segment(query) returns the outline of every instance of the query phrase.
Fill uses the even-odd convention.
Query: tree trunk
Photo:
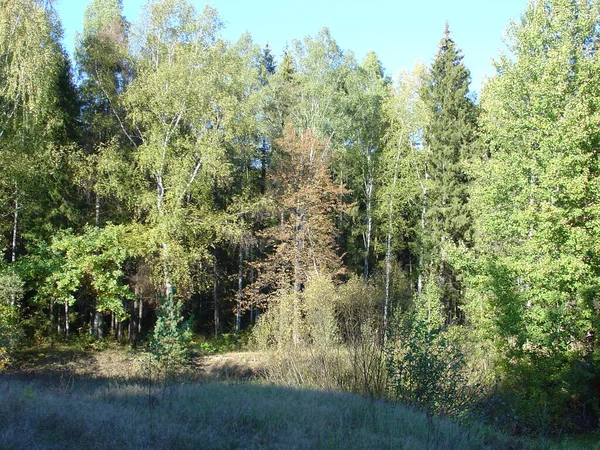
[[[117,342],[121,343],[123,338],[123,322],[117,319],[115,315],[116,331],[116,336]]]
[[[93,318],[93,333],[97,338],[102,339],[104,338],[104,315],[103,313],[99,311],[95,311]]]
[[[215,254],[213,261],[213,293],[214,315],[214,329],[215,337],[219,337],[220,325],[220,307],[218,295],[218,274],[217,259]]]
[[[373,172],[373,165],[371,153],[367,152],[367,172],[365,182],[365,192],[366,220],[367,220],[365,233],[364,233],[363,238],[365,247],[364,266],[363,276],[365,281],[367,281],[370,273],[369,260],[371,248],[372,232],[372,214],[373,192],[374,187]]]
[[[383,320],[383,335],[384,345],[387,341],[388,333],[388,320],[390,300],[390,286],[391,282],[390,278],[391,272],[391,258],[392,236],[393,228],[394,206],[394,193],[396,188],[398,176],[398,169],[400,157],[400,145],[395,156],[393,177],[388,206],[388,227],[386,241],[385,270],[385,294]]]
[[[70,328],[68,313],[69,315],[69,307],[68,303],[65,303],[64,307],[65,319],[64,317],[65,323],[65,337],[68,338],[69,336],[69,326]]]
[[[18,191],[15,191],[15,205],[14,214],[13,227],[11,247],[11,263],[16,263],[16,258],[17,236],[18,230],[19,210],[20,206],[19,202]],[[11,306],[14,306],[16,302],[16,298],[15,295],[11,295],[10,302]]]
[[[295,243],[294,254],[294,289],[292,317],[292,340],[295,346],[299,343],[299,325],[298,321],[299,317],[299,310],[300,294],[302,287],[300,260],[300,251],[303,247],[303,240],[301,234],[303,222],[299,198],[297,198],[296,205]]]
[[[170,277],[168,263],[169,259],[168,252],[168,246],[166,243],[162,243],[163,259],[163,270],[165,295],[165,299],[169,299],[168,298],[172,291],[172,286],[170,282]]]
[[[266,140],[262,137],[261,158],[261,180],[260,191],[261,195],[264,195],[266,191],[267,177],[267,166],[268,148],[268,144]]]
[[[164,290],[166,300],[172,292],[172,286],[170,282],[169,265],[169,257],[168,246],[166,242],[161,243],[162,250],[163,264]],[[159,217],[164,218],[165,214],[163,208],[165,192],[162,175],[158,174],[156,177],[157,185],[157,210]],[[163,149],[162,162],[164,164],[165,153]]]
[[[16,192],[15,203],[13,226],[12,238],[11,247],[11,261],[13,264],[16,260],[16,256],[17,238],[18,229],[19,211],[20,205],[18,196],[18,192]],[[12,300],[12,304],[14,304],[14,300]]]
[[[420,232],[421,230],[420,243],[419,255],[418,264],[418,272],[417,293],[419,297],[422,295],[423,283],[423,269],[425,248],[424,246],[425,224],[426,207],[427,195],[427,188],[421,181],[421,186],[423,198],[422,203],[421,213],[420,220]],[[429,179],[427,172],[425,175],[425,180]]]
[[[241,330],[241,317],[242,305],[243,283],[243,247],[240,242],[239,248],[238,271],[238,290],[237,295],[236,318],[236,334],[239,334]]]
[[[144,309],[143,308],[143,300],[144,299],[140,298],[139,301],[138,317],[137,330],[138,336],[141,335],[142,326],[143,314]]]
[[[60,336],[61,334],[61,323],[60,316],[61,310],[60,305],[61,304],[57,303],[57,335]]]
[[[100,223],[100,197],[98,193],[96,193],[95,200],[95,227],[99,227]]]
[[[136,297],[134,301],[132,306],[131,317],[129,323],[129,336],[130,342],[133,348],[137,347],[140,317],[139,312],[139,305],[140,299]]]
[[[255,309],[254,300],[253,298],[250,307],[250,322],[253,326],[255,323],[255,317],[256,313]],[[254,273],[254,268],[251,264],[250,269],[250,284],[251,286],[254,282],[255,278]],[[252,247],[250,249],[250,261],[252,262],[254,257]]]

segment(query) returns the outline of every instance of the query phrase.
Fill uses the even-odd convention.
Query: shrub
[[[198,349],[203,353],[218,353],[232,351],[236,350],[240,346],[240,342],[243,342],[244,335],[240,336],[233,334],[224,333],[216,337],[212,336],[208,338],[201,337],[201,341],[196,343]]]
[[[397,400],[413,405],[432,413],[459,416],[473,400],[477,390],[477,386],[470,385],[465,355],[451,337],[450,333],[439,328],[431,328],[427,322],[412,315],[408,316],[400,320],[393,334],[388,352],[388,372],[391,391]]]
[[[315,276],[306,283],[302,292],[291,291],[282,291],[269,307],[268,311],[262,314],[253,331],[251,342],[259,349],[268,351],[270,355],[266,376],[273,382],[278,384],[311,386],[328,389],[339,389],[347,385],[348,359],[341,347],[335,312],[337,288],[327,277]]]
[[[382,348],[381,292],[375,286],[356,277],[341,286],[324,277],[315,276],[309,280],[301,293],[290,291],[280,293],[276,301],[271,304],[268,311],[262,315],[253,331],[252,341],[259,349],[268,351],[270,355],[267,373],[269,380],[278,384],[311,386],[326,389],[344,390],[366,394],[373,397],[383,396],[385,392],[385,366]],[[300,308],[293,308],[300,303]]]

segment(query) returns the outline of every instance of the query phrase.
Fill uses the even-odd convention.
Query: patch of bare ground
[[[16,359],[9,369],[9,373],[14,375],[52,377],[77,377],[109,379],[139,379],[145,377],[144,354],[140,351],[135,352],[124,348],[112,348],[100,351],[89,351],[75,350],[68,348],[54,348],[50,348],[23,351],[18,354]],[[245,352],[239,351],[219,354],[196,355],[192,357],[188,366],[183,369],[181,375],[193,380],[247,380],[258,377],[265,365],[265,357],[257,352]]]
[[[257,352],[228,352],[228,353],[205,355],[192,358],[191,363],[191,369],[208,378],[215,379],[233,379],[246,380],[258,377],[264,369],[265,365],[265,356]]]

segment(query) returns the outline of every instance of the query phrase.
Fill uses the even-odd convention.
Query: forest
[[[470,91],[470,73],[449,25],[440,26],[439,46],[432,48],[429,66],[419,65],[391,79],[374,52],[359,56],[340,48],[326,27],[316,35],[292,41],[280,59],[246,33],[234,42],[222,38],[223,20],[212,6],[199,10],[187,0],[148,0],[137,24],[124,19],[122,0],[93,0],[88,4],[72,62],[62,46],[61,24],[51,2],[39,0],[2,0],[0,10],[0,309],[0,371],[9,369],[22,349],[83,340],[92,346],[107,341],[151,355],[167,375],[186,363],[190,343],[200,336],[208,342],[228,342],[269,355],[266,377],[276,384],[349,392],[400,402],[434,415],[460,419],[473,418],[514,435],[548,435],[597,432],[600,418],[600,58],[600,1],[593,0],[530,0],[520,19],[506,25],[506,52],[494,56],[496,74],[486,82],[479,97]]]

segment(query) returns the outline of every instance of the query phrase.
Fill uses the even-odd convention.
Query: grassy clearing
[[[540,440],[528,442],[473,425],[467,426],[441,418],[434,418],[398,404],[372,400],[356,395],[267,385],[251,375],[260,372],[261,355],[249,352],[223,354],[194,359],[193,363],[177,382],[167,387],[154,384],[150,393],[138,360],[132,352],[110,348],[103,352],[84,352],[63,348],[21,353],[18,369],[0,378],[0,449],[147,449],[506,449],[550,448],[567,449],[600,448],[591,438],[577,445],[573,441],[556,444]]]
[[[79,380],[68,385],[50,383],[46,381],[26,381],[6,377],[0,386],[0,449],[120,448],[127,449],[153,448],[168,449],[258,449],[262,448],[277,449],[373,449],[377,448],[402,449],[459,449],[508,448],[516,443],[473,428],[462,427],[448,420],[429,418],[422,414],[395,404],[368,400],[355,395],[292,389],[248,383],[229,384],[210,382],[201,384],[173,386],[150,402],[147,386],[139,383],[120,383],[107,380]]]

